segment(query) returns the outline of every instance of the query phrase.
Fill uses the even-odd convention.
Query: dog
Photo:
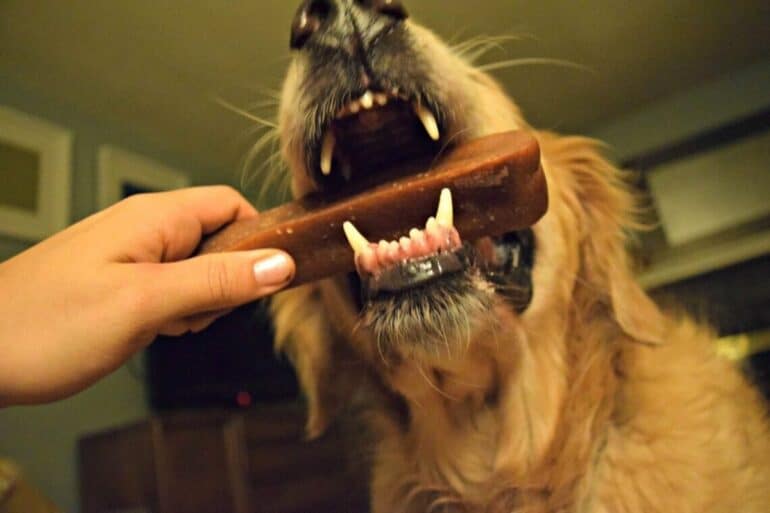
[[[358,273],[325,280],[278,294],[272,302],[277,348],[289,356],[308,402],[307,436],[319,437],[341,412],[354,412],[367,429],[372,512],[377,513],[536,513],[554,512],[611,513],[762,512],[770,510],[770,440],[766,407],[760,395],[733,365],[715,354],[714,333],[684,316],[662,312],[634,280],[626,250],[627,234],[637,227],[638,203],[621,172],[602,156],[602,145],[590,139],[534,130],[495,80],[469,62],[464,48],[452,48],[410,18],[399,0],[308,0],[301,5],[292,26],[293,57],[282,90],[278,117],[282,156],[290,173],[293,194],[331,193],[404,159],[435,158],[448,146],[485,135],[512,130],[531,131],[539,141],[550,197],[549,211],[532,229],[463,243],[461,250],[472,253],[461,268],[385,292],[372,290]],[[380,264],[406,265],[398,244],[424,240],[430,226],[375,252]]]

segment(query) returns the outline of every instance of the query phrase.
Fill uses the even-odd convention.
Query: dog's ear
[[[294,367],[307,403],[308,413],[306,432],[308,439],[317,438],[323,434],[341,409],[346,405],[356,389],[361,378],[360,366],[346,344],[336,338],[324,308],[316,285],[309,285],[278,294],[273,299],[271,304],[276,336],[276,349],[288,356]]]
[[[628,184],[628,175],[616,168],[602,156],[600,143],[582,137],[566,137],[552,144],[560,164],[571,171],[570,175],[576,193],[577,231],[581,234],[580,250],[584,277],[595,289],[607,291],[606,300],[618,325],[631,338],[639,342],[656,345],[663,342],[664,318],[658,307],[644,291],[634,277],[629,264],[626,248],[627,233],[631,230],[645,227],[636,221],[639,213],[638,198]]]
[[[609,271],[610,289],[610,299],[615,320],[624,332],[636,341],[653,345],[661,345],[664,340],[664,327],[665,319],[657,306],[641,287],[632,274],[624,254],[618,257],[617,264]]]

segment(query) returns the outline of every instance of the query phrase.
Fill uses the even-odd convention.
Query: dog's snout
[[[387,26],[389,22],[404,20],[409,16],[401,0],[304,0],[299,8],[292,23],[290,45],[292,49],[301,49],[314,37],[320,45],[347,48],[351,39],[365,43],[373,38]]]

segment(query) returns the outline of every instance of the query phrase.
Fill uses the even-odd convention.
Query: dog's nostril
[[[400,0],[372,0],[372,2],[374,9],[382,13],[397,19],[402,20],[407,18],[408,14],[403,4]]]
[[[403,4],[400,0],[356,0],[356,3],[362,7],[371,9],[399,20],[407,19],[408,14]]]
[[[307,0],[300,5],[292,23],[290,46],[293,49],[301,49],[307,42],[310,37],[320,29],[322,25],[332,14],[333,5],[331,0]]]

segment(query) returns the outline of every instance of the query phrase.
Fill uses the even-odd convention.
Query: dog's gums
[[[454,227],[451,192],[447,189],[443,189],[436,216],[429,218],[424,229],[412,228],[407,236],[403,236],[398,240],[388,241],[382,240],[377,243],[369,242],[356,228],[352,222],[345,222],[344,231],[355,255],[356,266],[359,274],[377,277],[384,271],[391,267],[406,263],[411,260],[422,259],[443,252],[450,252],[458,249],[461,245],[460,235]]]

